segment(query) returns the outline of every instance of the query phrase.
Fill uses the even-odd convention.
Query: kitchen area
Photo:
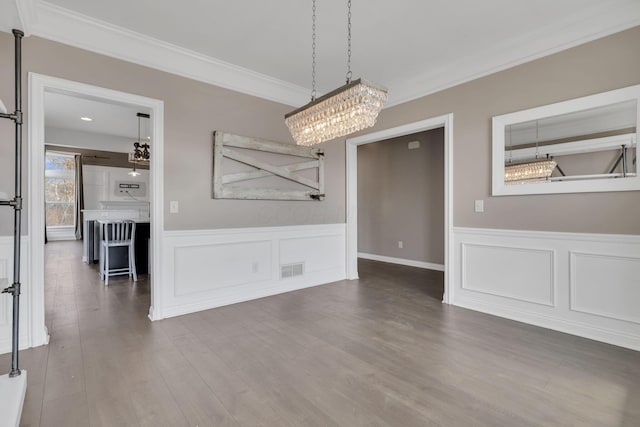
[[[82,261],[88,264],[99,264],[100,248],[104,227],[112,223],[127,220],[134,221],[136,225],[134,238],[135,256],[135,262],[137,274],[147,274],[150,269],[150,227],[149,202],[104,202],[99,203],[100,209],[83,209],[83,252]],[[111,268],[121,268],[127,261],[127,254],[124,248],[112,248],[110,259]]]
[[[46,104],[45,149],[46,154],[45,177],[46,232],[48,242],[75,240],[82,248],[82,258],[77,261],[90,265],[95,265],[103,281],[101,254],[108,260],[109,270],[121,270],[130,265],[129,258],[129,247],[117,244],[109,248],[108,257],[104,256],[104,232],[111,229],[113,224],[131,221],[135,222],[133,241],[134,264],[138,276],[148,274],[151,264],[149,166],[150,143],[149,114],[134,106],[118,105],[56,93],[47,93],[45,97]]]

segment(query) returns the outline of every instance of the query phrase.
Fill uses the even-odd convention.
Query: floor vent
[[[303,275],[304,269],[304,263],[297,263],[294,264],[281,265],[281,278],[288,278]]]

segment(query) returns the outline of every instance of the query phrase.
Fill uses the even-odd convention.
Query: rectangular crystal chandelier
[[[558,164],[552,159],[543,160],[517,164],[509,164],[505,165],[505,175],[504,180],[508,183],[518,183],[516,182],[536,179],[546,179],[551,177],[553,171]]]
[[[285,122],[297,144],[309,146],[327,141],[356,132],[374,125],[384,103],[387,99],[387,89],[362,79],[356,79],[292,112],[285,115]]]

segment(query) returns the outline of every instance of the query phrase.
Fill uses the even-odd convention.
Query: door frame
[[[29,303],[31,346],[38,346],[48,343],[48,332],[45,321],[44,278],[44,166],[45,144],[44,135],[45,123],[44,98],[46,92],[55,92],[88,97],[151,109],[151,128],[153,143],[150,162],[150,202],[152,254],[151,278],[151,303],[148,316],[152,320],[161,319],[161,273],[160,262],[163,245],[163,194],[164,102],[159,100],[96,86],[35,73],[28,73],[28,139],[29,143],[28,158],[28,228],[30,279]]]
[[[444,284],[443,303],[451,304],[453,300],[453,276],[452,272],[453,250],[453,112],[440,116],[431,118],[352,138],[346,140],[346,190],[347,195],[346,244],[346,275],[348,280],[358,279],[358,239],[357,206],[357,147],[362,145],[443,127],[444,131],[444,187],[445,201],[444,205],[445,215],[444,240]]]

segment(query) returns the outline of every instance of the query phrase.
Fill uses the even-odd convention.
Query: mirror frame
[[[505,165],[505,130],[508,125],[545,118],[632,100],[636,100],[636,142],[635,153],[636,159],[640,152],[638,143],[640,134],[640,84],[615,90],[511,113],[492,117],[492,196],[511,195],[540,194],[629,191],[640,190],[640,172],[638,163],[636,163],[636,176],[618,179],[606,178],[599,178],[577,181],[565,181],[542,183],[525,183],[508,185],[504,183]]]

